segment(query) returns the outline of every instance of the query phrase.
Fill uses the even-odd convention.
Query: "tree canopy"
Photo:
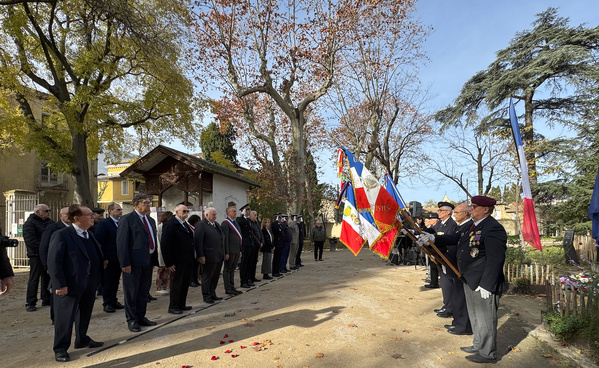
[[[497,59],[484,70],[477,73],[466,83],[452,105],[437,113],[436,117],[445,127],[464,123],[473,125],[484,131],[492,130],[498,127],[509,128],[506,110],[508,99],[513,98],[524,103],[524,126],[522,133],[532,183],[536,182],[537,172],[536,159],[556,149],[554,144],[548,141],[534,129],[533,117],[546,119],[549,123],[568,125],[598,103],[596,95],[599,78],[599,65],[596,61],[599,54],[599,27],[587,28],[583,26],[571,27],[567,18],[560,17],[556,8],[549,8],[536,16],[532,29],[517,33],[508,47],[497,52]]]
[[[19,147],[34,151],[54,168],[72,174],[75,184],[75,202],[92,205],[88,159],[95,159],[98,152],[104,150],[109,161],[122,157],[123,153],[136,150],[141,153],[157,143],[178,137],[185,143],[192,143],[197,131],[193,114],[200,110],[194,103],[193,85],[184,72],[181,55],[186,28],[187,10],[185,1],[134,0],[128,1],[57,0],[45,2],[17,1],[0,4],[0,106],[5,112],[0,118],[0,135],[9,137]]]

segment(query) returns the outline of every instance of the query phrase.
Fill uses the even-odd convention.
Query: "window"
[[[52,170],[48,167],[48,163],[46,162],[42,162],[41,167],[41,174],[40,179],[41,183],[57,184],[58,180],[58,178],[56,174],[52,172]]]
[[[124,195],[129,195],[129,181],[127,180],[125,180],[121,182],[121,194]]]

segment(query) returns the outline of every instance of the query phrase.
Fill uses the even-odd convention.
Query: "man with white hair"
[[[44,268],[39,251],[42,234],[50,225],[54,223],[50,218],[51,211],[47,205],[43,204],[39,204],[34,209],[34,213],[31,214],[23,226],[23,236],[27,251],[30,269],[26,295],[26,311],[32,312],[37,310],[36,304],[38,299],[37,298],[38,287],[41,287],[40,295],[42,302],[42,306],[50,305],[50,293],[48,289],[50,278]]]
[[[199,263],[203,265],[203,270],[201,278],[201,283],[203,299],[206,303],[213,303],[224,298],[216,296],[216,288],[224,260],[228,260],[229,255],[225,253],[225,248],[223,232],[220,226],[216,221],[217,213],[214,207],[209,207],[204,212],[205,218],[197,224],[194,235],[194,244]]]

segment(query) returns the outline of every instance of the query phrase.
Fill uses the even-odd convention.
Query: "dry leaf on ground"
[[[316,353],[315,356],[317,358],[323,358],[324,356],[324,354],[322,353]]]
[[[405,329],[402,331],[405,333],[411,333],[411,330]]]
[[[395,337],[390,339],[392,340],[390,341],[400,341],[404,340],[400,337]]]
[[[252,319],[243,318],[242,317],[241,322],[252,322]]]
[[[352,323],[348,324],[348,327],[358,327],[358,326]]]
[[[392,358],[397,359],[406,359],[404,358],[403,358],[401,354],[395,354],[391,355]]]

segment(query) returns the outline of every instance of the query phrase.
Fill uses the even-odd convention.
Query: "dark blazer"
[[[84,291],[88,284],[91,277],[97,277],[97,275],[91,275],[92,267],[90,263],[92,259],[88,253],[83,243],[82,238],[78,236],[75,228],[71,225],[55,232],[51,237],[48,256],[48,271],[50,276],[53,289],[58,289],[64,287],[68,287],[68,294],[74,296],[79,295]],[[99,260],[98,269],[102,270],[102,260],[104,259],[100,245],[95,238],[92,233],[88,232],[90,238],[95,245],[98,253],[97,258]]]
[[[250,220],[250,222],[252,233],[253,244],[256,248],[260,248],[260,247],[264,242],[263,236],[259,225],[258,222],[254,222]]]
[[[169,267],[178,264],[188,264],[194,262],[194,237],[191,228],[188,230],[180,223],[176,216],[174,216],[162,226],[162,235],[160,242],[162,254],[165,266]]]
[[[52,224],[48,227],[46,229],[43,233],[40,241],[39,252],[40,260],[45,270],[48,270],[47,263],[48,253],[50,241],[51,236],[54,232],[66,227],[66,226],[61,220]]]
[[[284,248],[285,246],[285,235],[282,227],[280,222],[274,220],[271,224],[271,230],[274,240],[272,245],[276,248]]]
[[[215,224],[216,228],[209,223],[207,219],[203,219],[202,221],[196,224],[197,225],[194,233],[194,244],[196,252],[198,258],[205,257],[207,262],[220,262],[224,261],[225,249],[223,233],[220,226],[216,221]]]
[[[9,257],[8,258],[7,252],[5,247],[0,247],[0,279],[2,279],[6,277],[9,277],[14,276],[14,272],[13,272]],[[0,232],[0,236],[2,236],[1,230]]]
[[[122,216],[119,220],[119,225],[117,231],[117,236],[116,240],[118,260],[121,267],[132,266],[146,266],[150,264],[151,260],[149,248],[149,236],[144,225],[137,212],[133,212]],[[154,239],[157,238],[156,222],[151,217],[146,216],[149,225],[154,234]],[[157,255],[156,250],[153,255]]]
[[[226,218],[221,224],[221,228],[223,233],[225,244],[225,254],[237,253],[241,253],[241,243],[238,235],[236,230],[232,226]],[[239,225],[236,219],[231,221],[237,224],[238,231],[240,231]]]
[[[27,257],[32,257],[39,256],[39,248],[41,237],[43,233],[54,221],[48,218],[43,220],[38,216],[34,213],[31,213],[27,220],[23,225],[23,238],[26,246],[27,252]]]
[[[460,234],[441,236],[436,237],[435,244],[454,244],[459,239],[457,252],[458,268],[462,274],[470,288],[474,290],[479,286],[494,293],[502,292],[504,280],[503,268],[505,261],[505,254],[507,247],[507,235],[505,229],[497,220],[490,216],[488,216],[472,229],[468,227]],[[468,266],[485,256],[485,261],[473,267]]]
[[[271,233],[270,229],[267,230],[266,228],[262,227],[261,232],[262,230],[263,237],[264,243],[263,241],[263,246],[261,249],[262,252],[270,253],[272,252],[273,244],[271,237],[272,231]],[[273,239],[274,241],[274,236]]]
[[[242,241],[242,245],[245,246],[252,246],[253,244],[251,228],[250,220],[242,215],[237,218],[237,222],[240,227],[241,233],[243,238]]]
[[[98,223],[94,234],[97,241],[100,243],[105,259],[109,261],[109,264],[118,264],[117,247],[116,241],[117,231],[117,227],[111,217],[109,217],[102,220]]]

